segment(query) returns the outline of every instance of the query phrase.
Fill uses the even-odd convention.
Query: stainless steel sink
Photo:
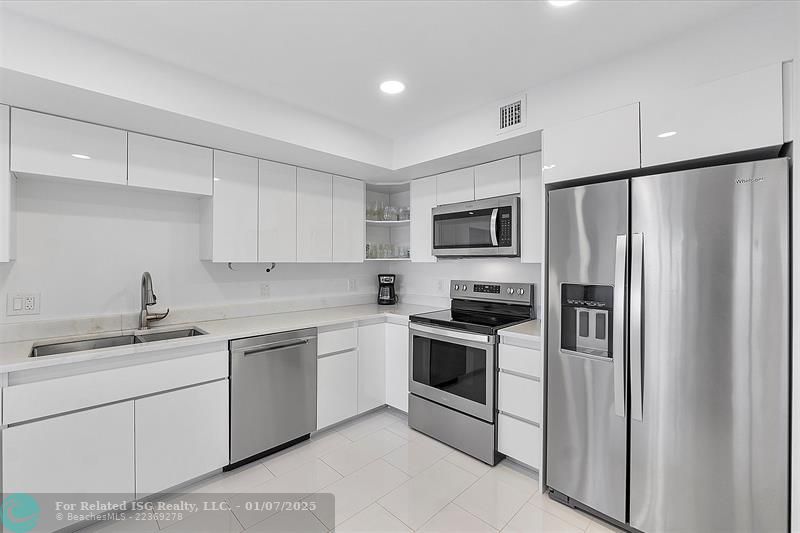
[[[144,343],[192,337],[207,334],[198,328],[187,328],[178,330],[156,331],[145,333],[120,335],[108,337],[80,339],[70,341],[51,343],[38,343],[34,344],[30,357],[38,357],[63,354],[75,352]]]

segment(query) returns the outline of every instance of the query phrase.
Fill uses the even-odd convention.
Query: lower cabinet
[[[132,499],[135,491],[134,450],[134,401],[118,403],[10,427],[2,431],[3,477],[3,493],[107,493],[119,496],[119,501]]]
[[[540,427],[519,419],[500,413],[498,417],[498,451],[537,470],[541,469],[542,453],[542,436]]]
[[[319,357],[317,365],[317,429],[321,429],[356,415],[358,411],[358,356],[357,350]]]
[[[386,373],[385,368],[386,334],[386,324],[382,322],[358,327],[358,414],[386,404]]]
[[[405,412],[408,410],[409,354],[409,334],[407,326],[396,324],[386,323],[386,331],[385,358],[386,378],[386,404]]]
[[[135,400],[135,433],[136,497],[140,498],[164,490],[228,465],[228,419],[229,381],[226,379]]]

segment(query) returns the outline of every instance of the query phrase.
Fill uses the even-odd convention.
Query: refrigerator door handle
[[[643,421],[643,378],[642,373],[643,357],[642,336],[643,308],[642,304],[643,296],[643,233],[634,233],[632,237],[631,254],[631,285],[630,308],[630,348],[631,406],[631,415],[634,420]]]
[[[614,402],[615,415],[625,418],[626,386],[624,342],[626,287],[626,269],[627,235],[616,235],[616,246],[613,303],[613,348]]]

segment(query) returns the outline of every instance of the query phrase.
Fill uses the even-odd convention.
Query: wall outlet
[[[7,316],[28,315],[36,315],[40,314],[40,305],[41,295],[38,293],[26,293],[22,294],[7,294]]]
[[[355,292],[357,289],[357,281],[354,279],[348,279],[347,284],[347,291],[350,292]]]
[[[271,291],[270,284],[268,283],[262,283],[260,286],[260,294],[261,298],[269,298],[271,295]]]

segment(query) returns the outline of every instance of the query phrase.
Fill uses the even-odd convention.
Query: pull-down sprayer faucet
[[[151,274],[145,271],[142,276],[141,285],[141,305],[139,329],[148,329],[150,321],[156,321],[165,318],[169,312],[169,308],[164,313],[149,313],[147,308],[156,303],[157,297],[153,291]]]

